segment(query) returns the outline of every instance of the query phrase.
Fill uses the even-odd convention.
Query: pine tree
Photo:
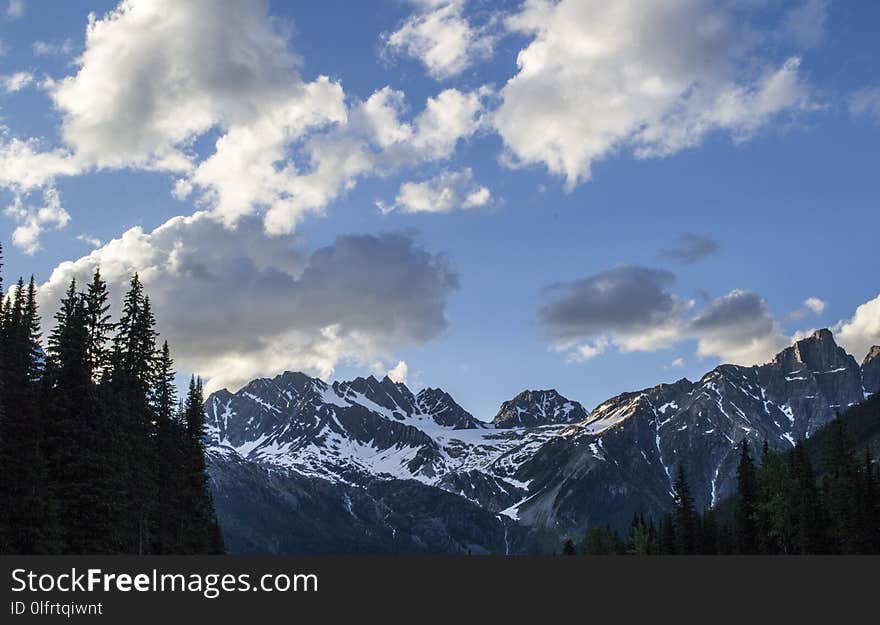
[[[680,463],[678,473],[674,486],[675,495],[674,500],[674,511],[673,516],[675,532],[675,553],[681,555],[688,555],[696,553],[697,541],[698,519],[694,503],[687,480],[684,467]]]
[[[152,531],[156,509],[156,484],[157,474],[155,470],[154,417],[150,405],[150,394],[155,368],[156,340],[155,321],[138,275],[134,274],[130,282],[129,289],[123,300],[122,316],[117,324],[113,344],[111,379],[112,412],[118,416],[120,450],[125,454],[118,462],[124,473],[127,493],[125,500],[125,521],[122,531],[122,549],[129,553],[144,554],[149,552],[153,543]]]
[[[756,510],[758,494],[758,485],[755,467],[750,454],[747,439],[743,439],[740,446],[740,462],[737,470],[738,492],[735,516],[735,528],[738,552],[742,554],[758,554],[758,538],[756,520]]]
[[[648,555],[653,553],[652,537],[648,527],[643,516],[635,515],[631,524],[627,538],[627,553],[635,555]]]
[[[33,276],[26,289],[21,278],[18,282],[14,296],[4,316],[4,397],[8,409],[0,426],[0,473],[3,477],[0,487],[0,509],[4,509],[3,524],[3,552],[8,553],[50,553],[57,550],[53,528],[57,520],[50,501],[39,396],[37,388],[42,370],[42,351],[40,347],[40,324],[35,283]]]
[[[700,544],[699,553],[705,555],[713,555],[719,553],[719,544],[718,528],[713,509],[709,509],[704,512],[700,525]]]
[[[223,549],[222,540],[217,523],[207,478],[204,442],[205,430],[203,392],[201,380],[193,377],[190,382],[188,393],[184,405],[184,418],[187,436],[187,453],[185,463],[187,474],[183,512],[187,522],[184,532],[182,548],[184,553],[222,553]]]
[[[880,553],[880,498],[878,498],[877,477],[875,472],[873,459],[870,448],[866,447],[861,477],[862,495],[861,500],[862,504],[860,518],[860,536],[861,540],[860,553],[867,554],[875,554]]]
[[[792,477],[791,512],[793,521],[794,553],[809,554],[821,554],[828,553],[827,521],[811,464],[802,441],[798,442],[789,456],[789,470]]]
[[[847,437],[844,423],[839,416],[831,424],[831,444],[825,467],[825,473],[822,483],[823,497],[831,525],[830,530],[833,543],[832,550],[839,553],[857,553],[860,548],[859,523],[859,481],[855,464]]]
[[[672,514],[665,514],[661,520],[659,531],[659,550],[662,555],[671,555],[676,553],[676,543],[675,526]]]
[[[107,346],[113,327],[109,313],[110,308],[108,291],[106,282],[101,278],[100,269],[96,269],[85,296],[88,338],[88,361],[92,376],[98,381],[106,374],[109,361]]]
[[[157,526],[154,535],[153,552],[158,553],[178,553],[183,541],[184,525],[187,521],[183,515],[183,493],[186,487],[185,474],[181,474],[180,467],[186,466],[187,434],[175,413],[178,402],[174,380],[175,376],[169,345],[166,340],[157,361],[151,398],[153,413],[156,419],[156,463],[158,502]]]
[[[566,538],[563,543],[562,554],[567,556],[572,555],[576,555],[576,550],[573,542],[570,538]]]

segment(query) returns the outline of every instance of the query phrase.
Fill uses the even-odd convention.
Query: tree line
[[[740,443],[736,496],[702,513],[696,510],[684,467],[680,466],[674,484],[673,509],[658,521],[635,515],[625,536],[607,525],[597,525],[589,530],[580,548],[569,538],[563,544],[563,554],[609,555],[613,554],[660,555],[790,554],[880,554],[880,474],[868,445],[858,453],[847,432],[847,420],[839,417],[807,442],[799,441],[793,449],[785,452],[772,449],[764,441],[759,458],[754,458],[746,439]],[[858,428],[864,430],[866,423],[875,436],[880,428],[880,396],[876,395],[852,411]]]
[[[0,553],[141,554],[223,553],[223,543],[207,481],[204,451],[204,416],[201,380],[192,378],[184,401],[178,402],[173,363],[167,341],[160,346],[150,301],[137,274],[131,278],[118,321],[111,321],[108,288],[98,269],[83,290],[73,279],[54,316],[54,327],[43,342],[35,282],[20,279],[5,297],[0,275],[0,481]]]

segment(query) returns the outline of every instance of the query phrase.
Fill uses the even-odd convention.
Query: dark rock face
[[[862,371],[864,390],[866,394],[872,394],[880,392],[880,346],[873,346],[869,351],[864,360],[862,366]]]
[[[756,455],[764,442],[783,449],[808,436],[880,386],[880,349],[874,348],[861,366],[835,342],[830,332],[822,329],[779,353],[770,363],[751,367],[720,365],[695,382],[686,379],[612,397],[591,411],[553,391],[526,391],[503,404],[491,425],[474,418],[441,389],[424,389],[415,396],[405,385],[371,377],[331,385],[295,372],[252,382],[237,393],[217,392],[206,403],[210,447],[209,464],[220,521],[232,550],[282,553],[383,551],[522,552],[534,548],[539,536],[578,535],[599,521],[625,529],[635,512],[657,517],[672,506],[672,484],[679,464],[685,468],[698,509],[708,507],[735,492],[739,442],[746,439]]]
[[[511,400],[503,403],[498,413],[492,421],[496,428],[532,427],[546,425],[577,422],[586,418],[587,413],[579,403],[571,401],[560,395],[555,390],[533,391],[528,390],[521,393]]]
[[[450,395],[440,389],[427,388],[420,391],[416,398],[416,405],[423,413],[430,414],[437,424],[454,429],[479,429],[487,427],[485,423],[478,420],[456,403]]]
[[[421,553],[522,553],[536,550],[527,531],[512,521],[494,514],[463,498],[415,481],[375,481],[362,488],[270,469],[260,464],[211,453],[209,457],[209,475],[218,516],[221,520],[226,546],[230,553],[287,554]]]

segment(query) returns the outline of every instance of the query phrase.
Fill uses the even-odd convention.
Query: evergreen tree
[[[675,553],[681,555],[688,555],[696,553],[698,524],[698,517],[688,483],[683,465],[679,463],[677,478],[674,485],[674,508],[673,517],[675,532]]]
[[[563,543],[562,554],[567,556],[576,555],[577,553],[573,542],[570,538],[566,538]]]
[[[43,422],[40,409],[38,386],[42,369],[42,352],[40,348],[40,324],[35,283],[32,277],[28,286],[20,279],[9,307],[4,313],[4,399],[8,409],[0,425],[0,473],[3,477],[0,487],[0,509],[4,510],[2,532],[4,553],[50,553],[57,550],[53,528],[57,519],[50,501],[43,435]]]
[[[825,473],[822,482],[822,490],[830,524],[829,529],[832,541],[831,549],[838,553],[858,553],[861,548],[859,514],[860,501],[859,480],[855,463],[850,448],[843,421],[838,417],[831,423],[831,446],[826,460]]]
[[[672,514],[665,514],[661,520],[659,531],[659,550],[662,555],[671,555],[676,553],[676,541],[675,526]]]
[[[802,441],[798,441],[793,451],[789,456],[789,468],[792,478],[791,508],[792,512],[794,541],[793,539],[794,553],[811,554],[822,554],[828,552],[827,525],[812,466]]]
[[[861,486],[862,490],[860,516],[860,526],[859,530],[860,538],[860,544],[859,553],[868,554],[875,554],[880,553],[880,500],[878,500],[877,477],[870,448],[866,447],[861,476]]]
[[[201,381],[193,380],[183,414],[175,412],[177,400],[169,345],[156,351],[155,318],[137,275],[132,278],[116,335],[112,337],[112,351],[106,348],[114,325],[110,322],[107,287],[97,270],[85,294],[79,292],[73,280],[62,298],[43,352],[35,281],[19,280],[12,296],[4,299],[0,313],[0,553],[223,553],[223,543],[207,484],[203,438],[204,423]],[[4,293],[0,277],[0,301]]]
[[[737,471],[738,493],[735,517],[735,529],[738,552],[742,554],[753,554],[758,553],[758,538],[756,520],[756,510],[758,494],[758,485],[755,467],[749,451],[748,441],[744,438],[740,445],[740,461]]]
[[[769,449],[765,442],[761,465],[757,473],[758,489],[758,498],[755,508],[755,516],[758,535],[758,552],[765,554],[786,554],[795,553],[795,528],[792,497],[795,490],[789,466],[782,453]]]
[[[183,512],[187,522],[183,535],[182,548],[184,553],[223,553],[222,537],[218,528],[207,480],[204,443],[205,430],[202,381],[193,377],[190,382],[188,393],[184,405],[184,419],[187,436],[187,452],[185,460],[187,479],[184,490],[185,496]]]
[[[96,380],[100,380],[105,374],[109,365],[109,357],[107,346],[114,326],[109,315],[110,306],[109,301],[109,295],[106,282],[101,277],[100,270],[96,269],[85,296],[88,340],[88,362],[91,373]]]
[[[649,528],[646,524],[644,517],[640,515],[635,515],[631,524],[627,538],[627,553],[634,555],[648,555],[654,553],[653,537]]]
[[[719,553],[719,545],[718,526],[715,517],[715,513],[711,508],[704,512],[700,525],[700,542],[699,553],[705,555],[713,555]]]
[[[186,520],[183,515],[183,500],[181,496],[186,487],[185,474],[181,475],[180,467],[185,466],[188,436],[175,412],[178,401],[174,382],[175,374],[169,346],[166,340],[156,363],[156,368],[151,396],[152,408],[156,421],[156,465],[158,496],[157,528],[154,537],[153,551],[157,553],[177,553],[181,548]]]

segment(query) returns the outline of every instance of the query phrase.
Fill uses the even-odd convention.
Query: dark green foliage
[[[880,437],[880,395],[874,395],[863,403],[850,409],[816,434],[807,442],[800,441],[788,452],[775,451],[765,443],[762,447],[760,463],[756,464],[745,441],[741,444],[737,496],[700,515],[696,512],[684,469],[680,465],[674,485],[674,508],[661,518],[658,526],[637,514],[633,519],[623,549],[612,530],[603,524],[593,527],[585,539],[585,554],[627,553],[636,555],[741,554],[880,554],[880,474],[871,447]]]
[[[674,486],[674,507],[673,516],[675,531],[675,554],[688,555],[697,553],[697,546],[699,519],[686,477],[684,466],[679,464],[678,474]]]
[[[738,494],[735,517],[735,532],[738,552],[742,554],[753,554],[758,553],[757,516],[756,510],[758,497],[758,482],[755,466],[750,453],[747,439],[743,439],[740,446],[740,460],[737,471],[738,489]]]
[[[193,380],[184,415],[178,412],[172,359],[167,343],[157,351],[155,324],[150,303],[137,276],[132,279],[118,326],[110,323],[107,287],[97,271],[84,294],[73,281],[62,300],[43,352],[35,282],[20,281],[0,313],[0,553],[223,553],[222,541],[207,483],[204,454],[201,383]]]
[[[601,524],[595,526],[588,532],[584,546],[584,553],[588,555],[610,555],[626,553],[626,547],[616,530],[611,529],[608,525]]]
[[[576,549],[573,542],[569,537],[563,541],[562,555],[577,555]]]

